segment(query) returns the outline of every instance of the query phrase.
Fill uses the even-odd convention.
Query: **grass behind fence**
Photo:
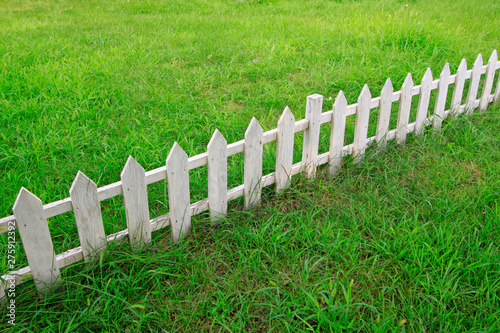
[[[315,183],[296,176],[293,186],[277,198],[265,197],[263,204],[255,210],[243,213],[241,206],[229,212],[227,219],[217,227],[210,226],[209,218],[195,216],[192,235],[180,246],[171,247],[168,232],[155,232],[150,250],[139,254],[131,253],[128,245],[110,245],[98,262],[91,266],[80,263],[64,268],[62,288],[44,301],[38,301],[32,282],[17,287],[17,331],[132,331],[155,332],[163,329],[170,332],[221,331],[226,332],[259,331],[363,331],[496,332],[500,324],[500,134],[500,109],[495,107],[490,113],[465,116],[445,123],[442,134],[415,138],[411,134],[407,145],[397,146],[392,141],[384,153],[368,150],[364,164],[352,165],[348,160],[340,175],[333,179],[321,172]]]

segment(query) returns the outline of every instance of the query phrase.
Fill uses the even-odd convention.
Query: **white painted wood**
[[[295,119],[290,109],[286,107],[281,116],[278,122],[277,129],[277,137],[276,160],[275,172],[276,182],[276,193],[279,193],[290,185],[292,165],[293,163],[294,141],[294,135]]]
[[[481,52],[477,58],[473,66],[469,87],[465,108],[466,114],[471,114],[474,110],[478,92],[481,76],[481,69],[483,65],[483,60]]]
[[[90,261],[106,246],[106,238],[102,219],[100,203],[98,199],[97,185],[79,170],[77,175],[69,191],[80,241],[85,259],[85,261]]]
[[[481,112],[485,111],[488,108],[489,100],[488,100],[491,94],[492,89],[494,80],[495,72],[496,65],[498,61],[497,51],[495,49],[491,55],[488,62],[486,71],[484,84],[479,107]]]
[[[354,136],[353,149],[352,153],[355,158],[355,161],[360,161],[365,153],[369,119],[370,111],[370,106],[371,94],[368,85],[365,84],[359,97],[358,98],[358,105],[356,117],[355,128]]]
[[[402,86],[401,92],[401,96],[398,114],[397,124],[396,139],[397,144],[401,144],[405,142],[409,130],[408,126],[412,99],[413,80],[410,72],[406,78]]]
[[[437,94],[433,120],[433,126],[436,128],[441,128],[444,117],[444,112],[446,105],[449,83],[449,78],[451,74],[450,70],[449,63],[446,63],[440,75]]]
[[[495,92],[493,98],[493,102],[495,105],[498,101],[500,97],[500,72],[497,79],[497,82]],[[500,63],[500,61],[498,64],[497,62],[497,68]]]
[[[423,133],[424,129],[424,123],[427,117],[430,99],[431,90],[431,86],[433,79],[432,71],[429,67],[425,73],[421,83],[420,94],[417,110],[416,118],[415,135],[419,135]]]
[[[174,243],[188,236],[190,232],[191,226],[190,194],[189,181],[188,159],[187,155],[177,142],[175,142],[166,160],[167,179],[168,189],[168,195],[172,233],[172,239]]]
[[[43,206],[41,200],[24,188],[21,188],[13,207],[13,212],[18,223],[19,232],[30,268],[38,291],[42,294],[48,294],[57,286],[60,274],[54,251],[52,242],[46,218],[43,211]]]
[[[218,223],[227,211],[227,142],[218,129],[216,129],[209,142],[207,147],[208,159],[208,196],[211,222],[214,224]]]
[[[261,198],[262,185],[261,181],[262,175],[263,149],[263,130],[256,118],[253,117],[245,133],[244,167],[244,204],[246,211],[254,207],[260,202]]]
[[[342,163],[342,158],[343,156],[342,151],[344,143],[345,133],[345,124],[346,122],[345,111],[347,107],[347,101],[343,91],[339,91],[338,95],[335,101],[333,108],[330,141],[330,146],[328,154],[328,174],[332,175],[336,175],[340,170]]]
[[[467,66],[466,60],[462,59],[461,63],[458,68],[455,80],[455,83],[451,103],[451,107],[452,113],[456,114],[460,113],[460,107],[462,99],[465,82],[466,78]]]
[[[387,137],[386,135],[389,129],[390,119],[392,107],[392,97],[394,90],[391,80],[388,78],[385,83],[381,93],[379,105],[379,109],[377,125],[376,138],[379,148],[385,148],[387,141]]]
[[[123,190],[124,205],[126,214],[127,226],[129,239],[132,246],[140,246],[150,243],[151,239],[150,221],[145,169],[135,160],[130,155],[121,174],[121,179]]]
[[[307,97],[306,112],[305,120],[306,118],[309,122],[309,127],[304,131],[303,148],[302,161],[306,164],[305,174],[306,178],[314,178],[316,174],[320,128],[320,119],[322,110],[323,96],[318,94],[314,94]]]

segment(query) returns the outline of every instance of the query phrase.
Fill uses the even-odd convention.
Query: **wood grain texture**
[[[106,238],[102,219],[100,203],[98,197],[97,188],[96,184],[80,171],[78,171],[77,175],[69,191],[80,241],[85,259],[85,261],[90,261],[106,246]]]
[[[347,106],[347,101],[343,91],[340,90],[333,106],[330,140],[330,146],[328,154],[328,174],[332,175],[336,175],[340,170],[342,163],[344,140],[345,134],[346,118],[345,113]]]
[[[428,115],[428,111],[430,99],[431,91],[431,86],[433,79],[432,71],[429,67],[425,73],[421,83],[420,91],[420,95],[417,109],[415,131],[415,135],[419,135],[423,133],[424,129],[424,123]]]
[[[302,160],[305,164],[305,178],[314,178],[316,174],[319,142],[320,126],[320,119],[322,110],[323,96],[318,94],[314,94],[307,97],[306,110],[306,114],[305,119],[309,120],[309,127],[304,131],[303,148]]]
[[[187,155],[177,142],[175,142],[166,160],[166,164],[168,191],[168,195],[170,214],[170,219],[172,230],[172,239],[174,244],[180,240],[188,236],[190,232],[191,226],[190,193],[189,180],[188,159]]]
[[[408,127],[412,98],[413,80],[410,72],[406,77],[402,87],[401,92],[401,96],[398,114],[396,133],[396,140],[397,144],[401,144],[405,142],[409,130]]]
[[[462,99],[464,88],[466,78],[467,66],[466,60],[463,58],[458,68],[457,73],[455,79],[454,88],[451,103],[451,109],[453,114],[457,114],[460,113],[460,107]]]
[[[279,193],[290,185],[292,166],[293,162],[294,140],[294,135],[295,119],[290,109],[286,107],[279,120],[277,126],[277,140],[275,173],[276,181],[276,192]]]
[[[150,243],[151,237],[149,209],[145,169],[135,160],[130,155],[121,174],[121,178],[123,190],[124,205],[125,209],[128,233],[129,239],[132,246],[140,248],[143,245]]]
[[[261,181],[262,175],[263,149],[263,131],[261,126],[255,117],[253,117],[245,133],[244,167],[244,205],[246,210],[248,210],[259,204],[261,199],[262,185]]]
[[[207,147],[208,159],[208,194],[211,222],[214,224],[218,223],[227,211],[227,141],[217,128],[211,138]]]
[[[26,255],[35,283],[37,290],[42,294],[48,294],[58,285],[60,273],[55,254],[46,218],[43,211],[43,206],[41,200],[24,188],[21,188],[13,207],[13,212],[18,224],[19,232]]]
[[[489,102],[489,98],[491,94],[492,89],[495,75],[496,67],[498,60],[497,52],[498,51],[494,50],[491,55],[488,62],[486,71],[485,75],[485,79],[479,107],[481,112],[485,111],[488,107]]]
[[[466,113],[469,114],[473,113],[475,106],[476,101],[481,77],[481,71],[483,64],[483,60],[481,52],[477,58],[473,66],[469,87],[465,108]]]
[[[438,87],[434,112],[433,123],[434,128],[441,128],[443,119],[444,119],[444,114],[448,92],[449,82],[449,78],[451,74],[450,70],[449,63],[446,63],[440,75]]]
[[[385,83],[381,93],[379,105],[379,110],[377,123],[376,140],[378,144],[379,148],[385,148],[387,141],[387,133],[389,129],[390,119],[392,107],[393,102],[392,97],[394,90],[391,80],[388,78]]]
[[[370,112],[370,108],[371,94],[368,85],[365,84],[358,98],[358,104],[356,116],[355,129],[354,135],[353,148],[352,153],[356,161],[360,161],[365,153],[369,119]]]

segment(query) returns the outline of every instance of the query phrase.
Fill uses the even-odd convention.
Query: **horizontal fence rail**
[[[274,184],[278,193],[289,186],[291,177],[301,172],[308,178],[314,178],[318,166],[328,164],[327,172],[332,175],[337,174],[341,168],[343,156],[352,155],[355,162],[362,160],[366,149],[375,144],[381,149],[386,145],[388,140],[395,139],[398,144],[405,142],[408,133],[422,134],[426,126],[441,127],[442,121],[449,116],[464,113],[470,114],[478,107],[481,112],[486,110],[489,104],[497,102],[500,94],[500,78],[497,78],[496,88],[493,93],[496,72],[500,67],[496,49],[485,66],[480,53],[471,69],[467,70],[466,59],[462,60],[456,74],[451,75],[449,64],[446,63],[438,79],[434,80],[430,67],[425,73],[420,85],[415,85],[411,74],[407,75],[400,91],[394,91],[391,80],[387,79],[379,97],[373,98],[367,84],[363,88],[357,103],[348,105],[344,93],[340,91],[330,111],[322,112],[323,96],[316,94],[307,97],[305,119],[296,121],[290,109],[286,107],[279,120],[276,129],[264,132],[256,118],[252,119],[242,140],[229,144],[217,129],[214,133],[205,152],[190,158],[176,142],[172,148],[163,167],[147,171],[130,156],[127,161],[121,174],[121,181],[98,188],[94,182],[82,173],[78,173],[70,189],[68,198],[43,205],[40,199],[25,189],[21,189],[13,207],[13,215],[0,219],[0,234],[18,229],[29,265],[2,276],[0,283],[0,298],[5,302],[5,291],[8,286],[34,279],[36,288],[42,295],[54,289],[60,280],[60,269],[80,260],[91,261],[105,247],[107,242],[128,240],[136,248],[151,242],[151,233],[164,227],[171,226],[173,243],[188,235],[191,227],[191,217],[210,210],[210,220],[214,225],[226,214],[228,202],[243,196],[245,209],[251,209],[260,203],[262,188]],[[47,223],[47,219],[70,211],[74,212],[80,242],[80,246],[54,256],[53,245]],[[105,235],[100,202],[123,194],[127,228],[115,234]],[[167,179],[170,213],[150,219],[146,186]],[[189,171],[205,165],[208,169],[208,198],[194,203],[190,203]],[[244,184],[227,189],[227,157],[244,152]],[[276,159],[275,172],[262,176],[263,145],[276,140]],[[331,123],[330,150],[322,154],[318,152],[321,124]],[[293,164],[294,133],[303,132],[302,162]],[[354,142],[344,146],[346,118],[355,115]],[[370,114],[370,109],[378,108],[376,136],[367,137]],[[393,102],[399,102],[396,128],[389,129]],[[419,96],[415,122],[409,123],[412,102],[414,96]],[[445,111],[449,86],[453,85],[450,108]],[[432,90],[437,90],[434,110],[429,110]],[[463,105],[465,82],[469,80],[468,91]],[[480,83],[484,74],[482,93],[478,96]]]

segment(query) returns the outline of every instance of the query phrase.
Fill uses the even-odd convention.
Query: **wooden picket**
[[[455,76],[451,75],[449,63],[445,64],[438,80],[433,80],[431,69],[427,69],[420,85],[415,87],[411,73],[407,75],[400,91],[395,92],[391,80],[387,79],[379,97],[372,98],[368,84],[363,87],[356,104],[349,105],[343,91],[339,92],[331,111],[322,112],[324,96],[316,94],[307,97],[305,119],[297,121],[289,108],[285,107],[275,129],[265,132],[257,120],[253,117],[246,131],[244,139],[228,145],[222,134],[216,129],[208,145],[206,152],[190,158],[176,142],[169,153],[164,166],[147,172],[137,161],[129,157],[121,173],[121,181],[98,188],[94,182],[79,171],[69,191],[70,197],[43,206],[41,200],[22,187],[13,207],[13,215],[0,220],[0,233],[6,232],[6,226],[15,224],[19,231],[29,266],[10,272],[17,284],[23,283],[28,275],[33,277],[40,293],[45,294],[57,287],[60,276],[59,269],[80,260],[91,261],[106,245],[108,241],[122,241],[128,238],[133,248],[150,243],[152,231],[171,226],[172,243],[176,243],[190,233],[192,216],[208,210],[212,224],[220,223],[227,211],[229,201],[243,196],[245,209],[250,209],[259,204],[263,187],[275,184],[275,192],[279,193],[290,186],[291,177],[303,171],[306,178],[315,178],[319,164],[327,164],[326,172],[333,176],[340,172],[343,157],[351,153],[357,162],[361,161],[366,149],[374,144],[382,150],[392,138],[399,144],[405,141],[408,133],[413,131],[419,136],[430,123],[438,130],[447,116],[464,112],[471,113],[477,108],[484,112],[491,102],[497,102],[500,94],[500,85],[497,78],[495,91],[492,95],[497,71],[500,67],[497,52],[493,51],[487,65],[483,66],[482,54],[478,56],[471,71],[467,69],[466,59],[462,60]],[[47,219],[73,210],[81,246],[56,255],[53,250]],[[111,235],[105,235],[100,202],[123,194],[127,229]],[[147,185],[167,179],[169,213],[150,219]],[[207,164],[208,176],[207,182],[208,198],[194,203],[190,201],[189,171]],[[228,189],[228,156],[244,153],[244,184]],[[275,172],[263,176],[263,164],[264,144],[276,141]],[[329,151],[323,153],[318,152],[321,124],[331,123]],[[295,133],[304,131],[301,161],[293,165]],[[354,139],[352,143],[345,145],[346,121],[349,116],[355,116]],[[368,138],[368,128],[371,109],[379,108],[375,137]],[[399,104],[396,129],[390,129],[392,105],[398,100]],[[413,96],[419,96],[415,122],[409,123]],[[433,114],[429,115],[431,91],[437,89]],[[4,276],[0,286],[0,302],[5,301],[4,294],[7,285]],[[446,110],[449,84],[454,84],[450,108]],[[465,105],[461,104],[466,80],[470,80]],[[479,87],[483,73],[485,78],[481,95],[478,100]]]
[[[85,261],[89,261],[103,249],[106,244],[106,238],[102,218],[100,203],[98,197],[97,185],[85,175],[79,171],[70,189],[70,196],[81,245]]]
[[[130,155],[121,174],[124,202],[129,240],[133,246],[142,244],[143,245],[150,243],[151,237],[149,209],[146,182],[146,176],[144,168],[133,158]]]
[[[58,265],[55,259],[52,240],[50,234],[46,218],[43,212],[43,206],[41,200],[24,188],[21,189],[13,206],[13,212],[17,222],[20,236],[37,290],[42,294],[48,293],[57,286],[60,274]]]

